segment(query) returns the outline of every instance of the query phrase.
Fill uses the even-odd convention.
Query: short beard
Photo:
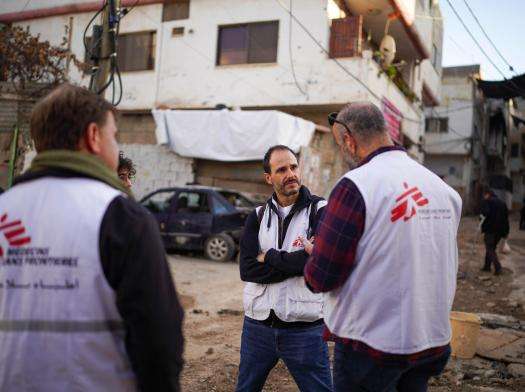
[[[353,157],[349,150],[345,147],[343,149],[343,159],[344,163],[348,166],[349,170],[353,170],[359,166],[359,164],[358,160]]]
[[[289,192],[285,192],[283,188],[281,191],[281,194],[287,197],[294,195],[299,193],[299,190],[293,190]]]
[[[298,188],[297,190],[285,191],[286,184],[284,184],[278,189],[279,193],[286,197],[292,196],[298,194],[301,184],[300,182],[297,182],[298,186]]]

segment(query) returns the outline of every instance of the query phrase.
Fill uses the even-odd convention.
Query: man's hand
[[[313,237],[309,240],[301,236],[299,238],[302,243],[304,247],[304,249],[308,255],[311,255],[313,251],[313,247],[314,237]]]
[[[264,263],[266,252],[264,252],[260,253],[257,257],[257,261],[261,263]]]

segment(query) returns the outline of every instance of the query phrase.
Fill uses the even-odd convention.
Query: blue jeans
[[[450,355],[450,348],[441,356],[437,358],[420,359],[416,364],[405,361],[385,361],[380,364],[364,353],[353,350],[350,345],[336,343],[334,353],[334,391],[339,392],[369,391],[374,392],[423,392],[427,391],[428,382],[430,377],[439,375],[445,367]]]
[[[271,370],[277,363],[279,359],[283,360],[299,388],[301,392],[313,392],[332,391],[332,383],[327,345],[322,338],[323,324],[311,327],[282,329],[269,327],[249,318],[245,317],[241,341],[241,355],[236,392],[248,392],[261,391],[268,375]]]

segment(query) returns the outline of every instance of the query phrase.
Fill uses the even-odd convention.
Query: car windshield
[[[241,194],[236,192],[226,191],[220,191],[219,193],[232,205],[236,207],[244,207],[249,208],[257,206],[250,200]]]

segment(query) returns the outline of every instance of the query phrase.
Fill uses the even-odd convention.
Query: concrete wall
[[[466,157],[462,156],[440,155],[435,155],[428,157],[425,161],[425,166],[439,176],[449,185],[459,192],[465,205],[466,210],[470,195],[471,175],[471,161]]]
[[[193,159],[180,157],[165,146],[132,144],[120,144],[119,146],[126,156],[132,159],[137,171],[135,182],[132,189],[135,196],[138,200],[150,192],[160,188],[167,187],[184,185],[194,181]]]
[[[290,30],[289,15],[274,2],[265,0],[200,0],[191,2],[189,19],[161,23],[162,4],[135,7],[122,21],[120,32],[124,33],[149,30],[157,31],[155,69],[150,71],[129,72],[123,73],[124,96],[120,108],[124,110],[142,110],[164,105],[171,107],[212,107],[220,103],[233,106],[282,106],[342,104],[351,101],[369,99],[379,104],[365,89],[326,55],[295,22],[292,27],[292,43],[293,59],[298,82],[306,94],[301,93],[294,82],[291,71],[288,36]],[[271,20],[279,20],[279,36],[277,62],[270,64],[253,64],[222,66],[216,66],[218,26],[222,25]],[[417,121],[403,121],[403,130],[413,142],[418,142],[422,132],[422,114],[416,104],[411,103],[384,74],[380,75],[380,69],[371,58],[339,58],[340,63],[379,96],[388,98],[406,117]],[[325,48],[329,47],[329,20],[326,13],[326,0],[302,0],[301,5],[294,8],[294,14],[302,21]],[[32,20],[17,24],[30,27],[31,32],[58,45],[64,36],[64,28],[69,22],[69,15]],[[72,50],[80,59],[84,58],[83,31],[93,13],[73,14]],[[72,67],[71,77],[75,81],[85,85],[89,79]],[[171,32],[174,27],[185,27],[184,36],[172,37]],[[421,72],[417,72],[414,86],[421,86]]]
[[[428,117],[448,117],[449,131],[446,133],[432,133],[428,132],[425,134],[426,150],[428,154],[470,154],[470,143],[466,143],[463,139],[471,137],[474,125],[474,98],[472,81],[467,78],[459,79],[453,78],[443,80],[441,105],[430,111],[427,110]]]
[[[147,194],[159,188],[184,185],[194,181],[193,159],[183,158],[172,152],[165,146],[131,144],[119,144],[120,150],[124,152],[125,156],[132,159],[137,172],[135,181],[132,188],[133,194],[138,201]],[[31,162],[35,155],[35,151],[30,151],[25,155],[24,170],[28,169]]]

